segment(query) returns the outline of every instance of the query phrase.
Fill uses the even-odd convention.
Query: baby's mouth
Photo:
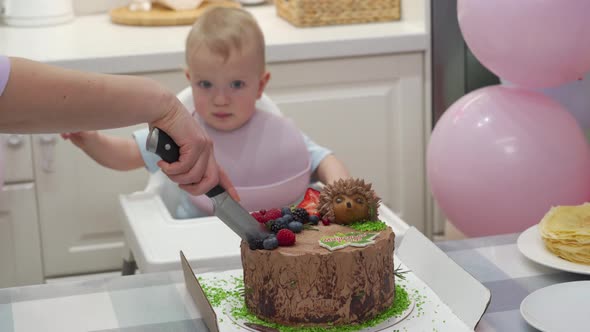
[[[230,113],[213,113],[213,116],[217,118],[224,119],[232,116],[232,114]]]

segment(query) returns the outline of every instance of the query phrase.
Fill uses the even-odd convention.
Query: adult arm
[[[214,186],[219,183],[227,189],[230,194],[237,198],[237,194],[228,178],[214,160],[212,143],[204,131],[190,115],[173,93],[152,80],[135,76],[113,75],[81,72],[52,66],[20,58],[10,58],[10,72],[6,86],[0,98],[0,132],[27,133],[58,132],[68,132],[121,127],[141,123],[149,123],[150,127],[158,127],[167,132],[180,147],[180,161],[170,164],[160,160],[160,166],[164,172],[183,189],[194,195],[203,194]]]

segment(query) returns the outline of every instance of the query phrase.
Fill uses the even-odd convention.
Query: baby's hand
[[[88,145],[88,143],[98,138],[98,131],[81,131],[83,132],[62,133],[61,136],[64,140],[70,140],[73,144],[79,148],[84,149],[84,147]]]

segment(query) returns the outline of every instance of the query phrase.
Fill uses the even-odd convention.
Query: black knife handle
[[[216,196],[225,192],[225,189],[219,185],[217,185],[214,187],[206,193],[206,196],[210,198],[212,198]]]
[[[157,145],[155,153],[161,157],[165,162],[172,163],[178,161],[179,157],[179,147],[174,141],[167,133],[162,130],[158,128],[158,136]]]
[[[179,157],[179,147],[168,134],[164,131],[158,128],[155,128],[151,130],[157,129],[158,136],[157,139],[157,144],[155,152],[158,155],[166,162],[171,163],[178,161]],[[225,189],[219,185],[217,185],[210,190],[206,194],[210,199],[216,196],[225,192]]]

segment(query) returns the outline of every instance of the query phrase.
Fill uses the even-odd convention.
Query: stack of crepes
[[[586,203],[578,206],[560,206],[552,207],[548,213],[544,216],[539,225],[539,229],[543,240],[547,248],[552,252],[558,256],[569,261],[590,265],[590,203]]]

